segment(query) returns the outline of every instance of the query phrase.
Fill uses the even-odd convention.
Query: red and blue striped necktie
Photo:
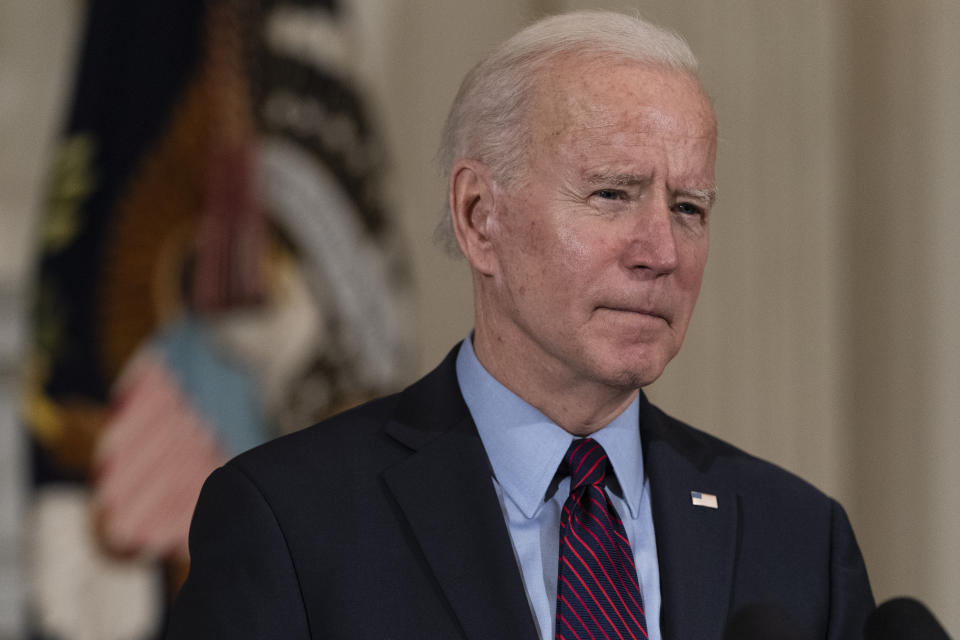
[[[643,603],[632,552],[622,523],[604,490],[609,461],[602,447],[590,438],[572,441],[560,468],[571,476],[571,490],[561,515],[555,639],[560,640],[646,640],[647,634]]]

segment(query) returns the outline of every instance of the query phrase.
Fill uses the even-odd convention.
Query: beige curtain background
[[[638,12],[685,35],[700,58],[703,78],[715,101],[721,127],[720,198],[713,220],[711,258],[698,311],[683,352],[649,393],[670,412],[804,476],[845,503],[861,542],[878,600],[906,593],[926,602],[955,637],[960,633],[960,474],[960,123],[960,4],[954,0],[686,0],[600,1],[550,0],[363,0],[356,2],[357,66],[371,93],[394,157],[392,194],[411,248],[419,290],[420,372],[428,370],[472,325],[468,270],[433,246],[429,237],[445,196],[432,161],[443,119],[461,76],[482,53],[535,16],[567,8],[609,8]],[[76,0],[0,0],[0,287],[12,296],[21,288],[37,201],[37,176],[42,169],[69,66]]]

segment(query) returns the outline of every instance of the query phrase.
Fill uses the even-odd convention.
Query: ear
[[[496,208],[494,183],[489,170],[484,164],[469,159],[461,159],[455,163],[450,174],[449,195],[449,205],[452,217],[453,226],[459,246],[474,270],[483,275],[492,275],[496,265],[496,257],[491,239],[496,227]]]

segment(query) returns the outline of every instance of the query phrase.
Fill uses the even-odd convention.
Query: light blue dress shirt
[[[543,640],[554,640],[556,595],[558,571],[560,511],[569,494],[569,477],[562,480],[554,491],[551,486],[561,461],[574,437],[501,384],[487,372],[477,358],[469,336],[464,341],[458,355],[456,367],[459,386],[475,423],[494,472],[493,480],[522,575],[527,596]],[[592,436],[606,451],[616,477],[607,485],[607,492],[624,525],[634,556],[643,598],[650,640],[661,640],[659,617],[661,600],[658,562],[650,499],[649,481],[645,474],[639,430],[639,398],[635,399],[624,412]]]

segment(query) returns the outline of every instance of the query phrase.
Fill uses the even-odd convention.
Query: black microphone
[[[738,608],[728,621],[723,640],[806,640],[784,607],[775,604],[761,603],[755,603]]]
[[[951,640],[946,632],[931,612],[920,602],[911,598],[902,597],[889,600],[875,609],[867,619],[864,629],[864,640]]]

